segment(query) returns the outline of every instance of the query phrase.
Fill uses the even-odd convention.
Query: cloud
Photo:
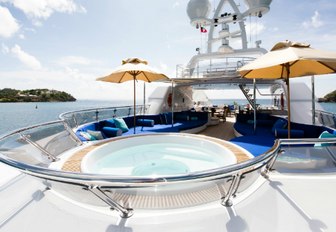
[[[6,45],[2,43],[1,48],[3,54],[8,54],[9,53],[9,49]]]
[[[320,19],[320,15],[318,11],[315,11],[314,14],[309,21],[305,21],[302,23],[303,27],[307,29],[312,27],[314,28],[318,28],[324,25],[324,22]]]
[[[53,13],[58,12],[63,13],[67,13],[71,14],[77,12],[86,13],[86,9],[82,6],[75,3],[74,0],[17,0],[4,0],[5,2],[9,2],[13,4],[17,8],[23,11],[28,17],[32,19],[34,26],[38,26],[42,25],[41,20],[45,20],[50,17]]]
[[[180,6],[180,2],[176,1],[175,3],[174,1],[173,8],[176,8]]]
[[[160,62],[160,69],[164,71],[166,71],[168,69],[168,65],[164,63]]]
[[[12,15],[8,9],[4,7],[0,6],[0,37],[8,38],[12,36],[18,31],[20,27],[16,20]]]
[[[97,62],[84,57],[78,56],[66,56],[61,58],[56,62],[59,64],[63,66],[80,65],[89,65]]]
[[[41,63],[33,56],[29,54],[22,50],[20,46],[16,44],[13,48],[10,49],[10,53],[15,57],[20,60],[23,64],[29,68],[34,69],[34,70],[41,69]]]

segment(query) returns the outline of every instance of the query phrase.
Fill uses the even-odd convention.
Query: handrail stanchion
[[[38,144],[28,138],[29,137],[21,133],[19,133],[19,134],[23,140],[35,147],[41,151],[42,151],[43,154],[47,156],[47,158],[51,160],[53,162],[57,161],[58,159]]]
[[[128,218],[132,216],[133,214],[133,209],[131,208],[126,208],[122,206],[118,203],[112,199],[107,195],[105,193],[99,186],[90,186],[84,189],[87,190],[94,194],[94,195],[100,199],[104,202],[112,208],[110,209],[116,210],[119,212],[121,217],[124,218]]]
[[[233,197],[235,192],[236,192],[240,182],[241,174],[240,172],[239,172],[232,176],[232,182],[229,189],[227,194],[226,195],[222,200],[222,205],[223,205],[227,207],[231,207],[233,205],[232,198]]]
[[[63,124],[66,131],[69,132],[70,136],[80,145],[84,144],[83,143],[76,135],[72,129],[70,127],[64,120],[63,123]]]
[[[284,150],[280,149],[281,150],[278,150],[276,154],[270,161],[266,166],[264,171],[260,174],[264,177],[267,178],[270,176],[268,175],[270,171],[271,171],[273,167],[275,162],[277,159],[279,155],[284,153]]]

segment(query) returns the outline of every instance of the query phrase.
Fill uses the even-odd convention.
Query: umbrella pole
[[[135,129],[136,125],[136,110],[135,112],[136,108],[135,110],[136,104],[136,90],[135,86],[136,82],[135,84],[136,80],[136,75],[133,75],[134,87],[134,101],[133,103],[134,107],[133,112],[134,110],[134,134],[136,134],[136,127]]]
[[[144,95],[143,104],[143,115],[145,115],[146,111],[146,84],[144,81],[144,87],[143,92],[144,90],[143,97]]]
[[[312,124],[315,125],[315,86],[314,75],[312,75],[311,78],[312,95]]]
[[[172,122],[172,128],[174,125],[174,83],[173,79],[171,83],[172,83],[171,89],[172,99],[171,112],[172,110],[172,119],[171,124]]]
[[[290,124],[291,120],[290,121],[291,116],[290,103],[290,92],[289,77],[289,68],[287,68],[287,77],[286,81],[287,87],[287,99],[288,115],[288,139],[290,139],[290,134],[291,128]]]
[[[257,113],[256,109],[257,111],[256,106],[256,80],[254,77],[253,82],[253,89],[254,87],[253,92],[254,98],[253,102],[254,116],[254,135],[256,132],[256,128],[257,124],[256,119],[257,121],[256,117]]]

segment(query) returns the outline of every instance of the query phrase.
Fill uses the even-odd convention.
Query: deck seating
[[[254,127],[253,114],[238,114],[234,128],[237,134],[241,136],[235,138],[230,141],[242,147],[251,152],[252,155],[257,156],[262,154],[268,150],[273,146],[275,140],[281,138],[287,138],[288,134],[287,124],[287,120],[282,118],[276,117],[269,114],[259,113],[257,116],[257,124],[256,131],[254,131]],[[335,133],[333,129],[323,126],[310,125],[291,122],[291,138],[318,138],[322,132],[327,131],[332,134]]]
[[[154,115],[144,115],[136,116],[136,125],[135,130],[136,134],[149,133],[160,133],[177,132],[181,132],[197,128],[201,128],[208,123],[208,112],[203,112],[183,111],[181,112],[175,112],[172,114],[171,112]],[[84,125],[76,129],[76,135],[83,141],[88,141],[88,139],[82,136],[80,132],[87,132],[87,130],[96,131],[101,131],[104,138],[108,138],[118,136],[120,135],[120,131],[116,129],[121,121],[124,121],[128,129],[127,131],[124,124],[123,126],[121,135],[132,135],[134,132],[134,117],[132,116],[122,117],[123,120],[118,120],[119,122],[117,124],[117,120],[111,119],[105,120]]]

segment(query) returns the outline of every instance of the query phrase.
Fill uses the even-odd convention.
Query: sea
[[[92,108],[101,107],[129,106],[133,104],[133,100],[125,101],[108,101],[86,100],[78,100],[75,102],[61,102],[29,103],[0,103],[0,135],[6,134],[18,129],[50,121],[58,120],[58,116],[62,113],[72,111]],[[249,102],[243,99],[211,99],[212,104],[220,106],[225,105],[233,105],[235,102],[239,105],[245,105]],[[336,103],[320,103],[325,111],[336,113]],[[259,99],[258,104],[265,105],[272,105],[272,99]]]

